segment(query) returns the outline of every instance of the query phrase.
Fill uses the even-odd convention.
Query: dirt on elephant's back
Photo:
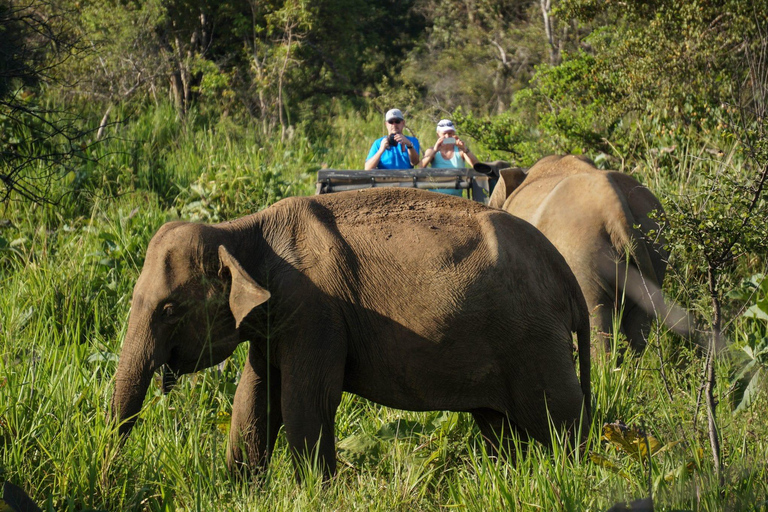
[[[379,223],[386,224],[394,221],[433,224],[437,227],[448,225],[455,225],[463,219],[469,221],[472,217],[490,211],[481,204],[453,196],[423,190],[391,187],[392,188],[377,188],[337,193],[315,197],[334,212],[337,222],[350,225],[364,223],[371,226]]]

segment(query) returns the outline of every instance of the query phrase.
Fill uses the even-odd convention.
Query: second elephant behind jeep
[[[261,212],[232,222],[210,225],[175,222],[162,227],[149,244],[143,269],[135,287],[127,334],[117,370],[113,409],[125,435],[142,405],[153,372],[165,365],[175,374],[191,372],[218,363],[230,355],[242,340],[251,340],[248,358],[234,398],[228,461],[231,467],[263,468],[267,465],[281,424],[296,460],[310,456],[313,448],[328,474],[335,470],[334,417],[344,390],[388,406],[412,410],[471,411],[486,439],[493,443],[515,431],[550,444],[550,423],[574,429],[582,417],[584,400],[589,406],[589,325],[587,308],[577,282],[561,255],[533,226],[507,214],[458,198],[411,189],[371,189],[323,196],[286,199]],[[578,332],[581,385],[574,370],[572,332]]]
[[[644,350],[652,319],[658,316],[679,333],[689,332],[688,318],[682,310],[665,302],[660,289],[665,275],[668,255],[657,218],[663,214],[662,205],[652,192],[632,177],[620,172],[598,170],[589,159],[578,156],[546,156],[527,171],[519,168],[498,169],[507,163],[488,164],[482,171],[487,172],[494,168],[500,179],[491,197],[490,206],[500,208],[533,224],[553,243],[565,258],[579,282],[591,313],[593,328],[599,332],[606,348],[610,348],[614,319],[631,346],[637,352]]]

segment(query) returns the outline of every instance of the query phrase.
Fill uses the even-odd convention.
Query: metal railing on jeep
[[[490,196],[489,176],[469,168],[420,168],[418,169],[394,170],[375,169],[370,171],[364,170],[337,170],[327,169],[319,170],[317,174],[316,194],[324,194],[349,190],[380,187],[407,187],[423,189],[451,189],[468,190],[469,198],[476,201],[486,203]]]

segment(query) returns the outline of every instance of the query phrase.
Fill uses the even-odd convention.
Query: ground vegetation
[[[396,2],[281,0],[266,2],[31,0],[1,0],[0,9],[0,275],[0,479],[14,482],[47,510],[167,510],[336,509],[605,510],[614,503],[651,496],[658,510],[743,510],[764,508],[768,499],[768,286],[766,278],[767,173],[768,5],[763,1],[607,2],[588,0]],[[646,351],[637,358],[598,357],[592,370],[594,416],[587,445],[574,457],[561,446],[520,448],[517,465],[488,457],[470,417],[462,413],[411,413],[389,409],[346,395],[336,420],[340,474],[326,486],[309,474],[302,487],[296,486],[285,442],[280,439],[271,472],[254,483],[232,481],[225,472],[224,447],[234,391],[246,352],[242,346],[227,364],[182,379],[169,396],[153,386],[132,437],[121,447],[106,415],[135,281],[150,237],[164,221],[180,219],[218,222],[251,213],[290,195],[312,194],[318,168],[361,169],[372,139],[382,135],[382,113],[393,106],[406,112],[411,133],[430,145],[437,118],[452,117],[481,160],[503,158],[523,167],[552,152],[585,154],[600,166],[632,174],[661,198],[666,214],[659,213],[672,254],[664,292],[692,313],[697,329],[688,339],[655,325]]]

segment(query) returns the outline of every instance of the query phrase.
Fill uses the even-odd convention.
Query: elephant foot
[[[244,456],[242,449],[230,449],[227,452],[227,458],[226,462],[229,474],[232,479],[238,481],[249,481],[266,473],[268,466],[268,461],[267,457],[262,457],[254,456],[253,458]]]
[[[486,446],[486,451],[488,456],[493,459],[502,458],[514,465],[516,462],[518,447],[525,448],[523,443],[515,443],[519,438],[519,431],[515,425],[510,421],[506,415],[490,409],[479,409],[471,412],[481,432]]]
[[[227,451],[226,462],[229,473],[236,480],[251,480],[258,476],[266,474],[274,447],[277,435],[277,428],[271,430],[268,441],[264,432],[260,432],[256,426],[246,430],[231,430]]]

